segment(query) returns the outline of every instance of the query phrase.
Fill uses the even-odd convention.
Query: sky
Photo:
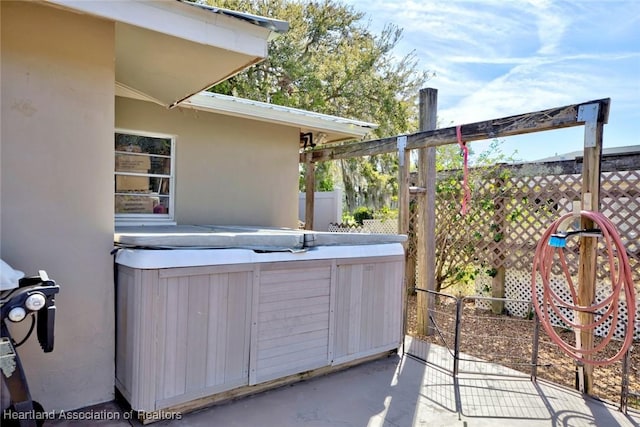
[[[395,51],[401,57],[414,51],[420,68],[436,74],[425,84],[438,90],[438,126],[445,127],[498,118],[605,98],[611,98],[609,121],[604,128],[603,148],[640,144],[640,22],[640,0],[582,0],[578,1],[536,0],[343,0],[357,11],[364,12],[371,29],[379,32],[385,24],[392,23],[403,29],[403,37]],[[584,149],[584,127],[580,127],[502,139],[501,152],[523,160],[531,161]],[[477,153],[487,148],[488,142],[472,142],[470,147]]]

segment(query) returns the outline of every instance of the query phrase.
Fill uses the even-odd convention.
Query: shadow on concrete
[[[449,371],[411,358],[394,355],[341,371],[218,405],[188,414],[181,414],[180,419],[156,422],[153,426],[289,427],[297,426],[318,427],[348,427],[469,426],[478,427],[501,426],[609,426],[638,427],[638,417],[634,414],[626,416],[612,406],[594,399],[583,397],[580,393],[549,383],[486,375],[468,375],[454,378]],[[89,424],[85,421],[61,420],[55,421],[50,425],[69,426],[99,425],[106,427],[121,427],[140,424],[136,421],[125,420],[127,412],[112,402],[79,411],[118,411],[122,414],[118,420],[105,420]],[[442,351],[433,346],[430,351]]]

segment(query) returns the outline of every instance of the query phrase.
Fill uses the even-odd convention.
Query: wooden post
[[[398,234],[408,234],[409,226],[409,205],[410,195],[409,191],[410,165],[410,151],[405,149],[403,143],[403,138],[406,143],[406,137],[400,136],[398,138],[399,172],[398,186],[399,184],[398,211],[399,209],[398,218],[399,223]]]
[[[418,187],[426,188],[426,193],[420,193],[418,208],[420,222],[418,226],[417,253],[418,287],[432,291],[436,291],[436,263],[435,244],[436,240],[435,225],[436,153],[435,146],[418,149]],[[434,130],[437,125],[437,90],[432,88],[420,89],[419,108],[420,106],[419,121],[420,131]],[[428,321],[429,315],[435,308],[435,299],[433,295],[418,291],[417,296],[417,333],[423,335],[431,335],[435,332],[432,323]]]
[[[495,274],[492,279],[492,298],[505,298],[505,281],[506,271],[504,266],[501,265],[495,268]],[[492,300],[491,304],[492,314],[502,314],[504,310],[504,301],[500,300]]]
[[[305,198],[305,230],[313,230],[314,212],[315,173],[315,164],[312,160],[312,153],[308,152],[306,155],[305,167],[306,165],[305,176],[305,189],[306,193]]]
[[[492,285],[491,296],[494,298],[505,298],[505,280],[506,272],[503,263],[505,257],[504,254],[506,252],[504,232],[505,228],[504,225],[506,213],[504,199],[501,194],[496,200],[495,205],[494,220],[495,228],[494,233],[503,235],[498,243],[498,247],[494,249],[493,258],[495,273],[492,279]],[[504,310],[504,301],[491,300],[491,308],[493,314],[502,314]],[[504,185],[504,179],[496,175],[496,191],[501,193]]]
[[[396,140],[398,156],[398,226],[398,234],[403,234],[408,235],[409,227],[409,211],[410,193],[409,189],[410,185],[410,151],[405,150],[406,137],[400,136]],[[407,243],[404,244],[405,256],[405,270],[403,275],[402,292],[402,317],[404,321],[407,317],[406,302],[406,298],[408,298],[408,285],[409,281],[407,277],[407,271],[406,267],[408,258]],[[407,322],[403,321],[403,333],[406,333],[406,326]]]
[[[595,104],[595,118],[593,112],[583,112],[588,118],[583,118],[585,125],[584,160],[582,174],[582,209],[597,212],[600,207],[600,165],[603,135],[603,122],[598,118],[602,114],[595,103],[584,107],[589,109]],[[578,305],[583,306],[590,306],[594,303],[596,290],[596,275],[597,239],[590,237],[580,237],[580,248],[578,278],[579,287],[578,292]],[[591,395],[593,391],[593,365],[584,365],[584,367],[578,366],[577,387],[580,391]],[[579,346],[586,351],[594,348],[594,329],[580,331],[578,335],[580,341]],[[593,323],[593,314],[581,312],[577,316],[581,325]],[[595,228],[592,220],[582,218],[580,228],[585,229]],[[582,119],[579,112],[578,120]],[[585,355],[586,360],[591,356]]]

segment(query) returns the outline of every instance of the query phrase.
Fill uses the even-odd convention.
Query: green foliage
[[[526,317],[526,319],[531,320],[533,319],[535,314],[534,309],[532,306],[529,306],[528,311]]]
[[[414,126],[415,113],[412,101],[428,74],[418,71],[414,53],[396,60],[392,52],[401,37],[402,31],[394,25],[388,24],[380,34],[371,33],[363,13],[337,1],[301,2],[281,0],[223,0],[210,2],[220,6],[285,20],[291,25],[289,31],[270,42],[268,59],[214,88],[216,92],[230,94],[324,113],[375,121],[381,125],[376,135],[391,135]]]
[[[334,162],[318,162],[315,165],[314,177],[315,175],[315,187],[314,191],[332,191],[335,189],[334,182],[334,178],[336,174],[336,167],[334,166]],[[306,165],[300,163],[299,168],[299,191],[306,192],[306,180],[305,182]]]
[[[475,278],[478,273],[477,269],[469,265],[462,265],[462,264],[452,268],[450,280],[447,280],[438,290],[447,290],[447,293],[454,294],[460,296],[465,296],[473,294],[474,290],[474,282]]]
[[[402,30],[390,23],[379,33],[372,32],[364,13],[335,0],[322,0],[314,2],[279,0],[209,0],[208,4],[289,21],[290,30],[269,43],[269,58],[211,89],[215,92],[323,113],[373,122],[380,125],[370,137],[378,138],[411,132],[417,129],[416,95],[429,77],[429,73],[419,70],[414,52],[404,56],[395,55],[394,50],[402,36]],[[346,201],[346,210],[351,211],[362,204],[376,209],[389,203],[397,194],[397,155],[382,155],[369,158],[355,158],[339,162],[339,174],[330,174],[326,168],[318,170],[316,180],[322,187],[328,181],[342,178]]]
[[[502,152],[500,147],[504,141],[497,139],[493,139],[488,148],[476,154],[472,142],[469,146],[470,162],[470,167],[493,167],[492,173],[496,173],[495,166],[501,163],[509,163],[514,162],[517,151],[509,155]],[[463,159],[459,146],[454,143],[449,145],[441,146],[437,147],[436,168],[439,171],[452,170],[461,170],[463,166]],[[501,176],[493,176],[493,178],[508,179],[511,172],[507,170],[501,170]]]
[[[438,217],[436,228],[436,285],[438,289],[460,286],[467,287],[481,271],[494,277],[497,272],[494,268],[482,265],[477,254],[478,248],[483,246],[486,241],[500,242],[505,239],[505,232],[500,224],[496,224],[494,215],[498,206],[496,202],[504,192],[511,172],[500,167],[500,163],[513,160],[512,156],[505,156],[500,149],[501,141],[494,140],[487,149],[475,156],[475,165],[469,169],[469,181],[472,196],[469,205],[469,212],[464,217],[459,213],[461,206],[463,173],[462,168],[462,157],[458,146],[450,145],[437,148],[436,167],[440,171],[436,185],[436,194]],[[507,217],[516,220],[521,216],[521,212],[517,210],[508,211]],[[483,191],[475,190],[483,187]]]
[[[397,209],[391,209],[387,207],[374,211],[372,209],[365,206],[360,206],[353,211],[352,213],[344,212],[342,216],[342,223],[350,225],[363,225],[363,221],[367,219],[374,219],[384,221],[393,220],[397,219],[398,213]]]
[[[523,218],[523,214],[521,209],[517,208],[512,208],[507,215],[507,220],[511,222],[514,222],[519,221]]]
[[[351,213],[347,212],[343,212],[342,217],[342,223],[350,226],[354,226],[358,224],[357,223],[355,219]]]
[[[374,212],[374,219],[380,220],[384,222],[385,221],[393,220],[398,218],[398,210],[396,209],[392,209],[387,206],[383,206],[383,207]]]
[[[353,215],[353,217],[357,224],[362,225],[363,225],[363,220],[368,219],[374,219],[374,216],[372,211],[368,208],[364,206],[361,206],[354,210]]]
[[[498,270],[495,268],[489,268],[485,270],[485,273],[489,276],[493,278],[494,277],[498,274]]]
[[[398,186],[397,177],[398,171],[397,156],[387,154],[341,160],[340,163],[345,191],[345,200],[346,210],[350,211],[359,206],[367,206],[374,210],[378,210],[390,205],[392,201],[397,200]]]

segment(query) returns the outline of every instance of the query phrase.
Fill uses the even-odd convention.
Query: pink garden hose
[[[564,238],[573,233],[580,235],[580,231],[567,234],[560,234],[559,226],[569,220],[575,214],[569,213],[559,218],[546,230],[537,246],[533,263],[532,285],[532,301],[538,317],[545,330],[553,342],[573,358],[587,364],[602,366],[612,363],[622,358],[630,347],[633,340],[636,310],[635,293],[629,261],[625,248],[617,231],[611,221],[599,212],[581,211],[580,216],[592,220],[602,234],[607,252],[611,286],[611,293],[603,300],[588,306],[580,306],[578,302],[578,292],[571,277],[564,253]],[[588,330],[592,331],[610,318],[611,323],[605,337],[591,349],[582,349],[579,340],[575,346],[568,343],[557,333],[551,320],[552,313],[556,315],[564,324],[574,329],[578,336],[580,331]],[[617,325],[622,294],[626,302],[627,312],[627,320],[625,337],[621,348],[614,356],[604,359],[595,360],[589,357],[596,354],[605,348],[612,338]],[[550,284],[550,275],[556,253],[558,255],[564,275],[568,283],[571,301],[566,301],[553,290]],[[579,312],[594,314],[594,321],[588,324],[580,324],[578,317]],[[536,281],[539,273],[542,281],[541,299]],[[572,310],[577,321],[568,318],[563,311]]]
[[[468,147],[462,138],[461,127],[459,124],[456,129],[457,140],[463,155],[463,196],[461,204],[461,210],[460,212],[463,217],[468,211],[468,204],[470,203],[471,197],[469,182],[468,175],[469,177],[468,165],[468,161],[469,151]]]

